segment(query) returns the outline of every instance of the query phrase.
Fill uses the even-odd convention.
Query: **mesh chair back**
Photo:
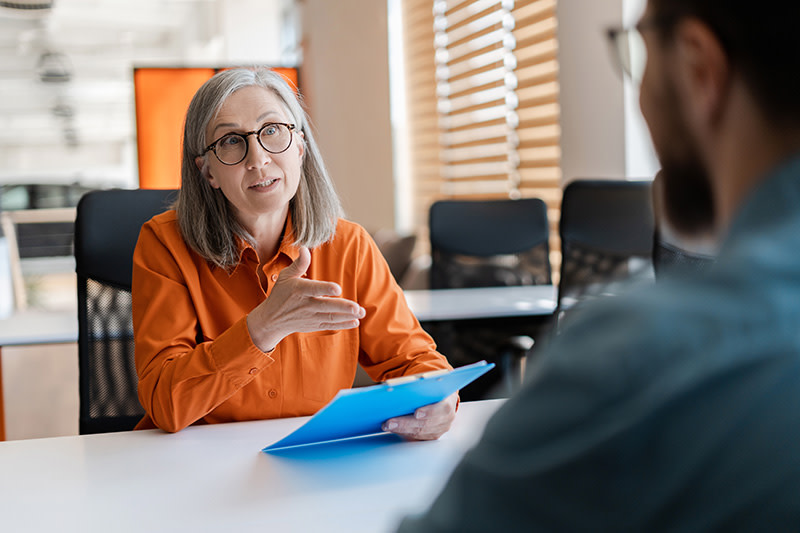
[[[142,224],[155,215],[168,209],[176,195],[174,190],[109,190],[90,192],[83,196],[78,205],[75,226],[75,253],[78,284],[80,434],[131,430],[144,414],[137,395],[137,378],[134,361],[131,297],[132,257]]]
[[[615,293],[621,284],[634,278],[652,277],[652,252],[654,229],[654,220],[650,182],[599,180],[575,180],[564,189],[561,209],[560,230],[562,253],[559,286],[559,308],[564,309],[588,297]]]
[[[432,289],[550,284],[551,280],[549,255],[547,210],[543,200],[533,198],[516,200],[463,201],[451,200],[435,202],[429,212],[430,236],[432,261],[431,268],[431,285]]]

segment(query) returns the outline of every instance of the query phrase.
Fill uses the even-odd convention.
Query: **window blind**
[[[427,211],[434,201],[444,198],[500,198],[539,197],[547,203],[552,230],[551,246],[555,272],[558,266],[557,226],[561,196],[560,141],[558,87],[556,0],[403,0],[403,33],[409,140],[409,168],[411,177],[415,228],[427,228]]]

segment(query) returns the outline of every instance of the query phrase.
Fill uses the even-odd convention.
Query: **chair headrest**
[[[168,209],[177,196],[177,192],[173,190],[131,190],[115,189],[94,191],[85,194],[78,203],[75,227],[75,248],[76,272],[81,276],[102,281],[130,291],[133,254],[142,225],[152,217]]]

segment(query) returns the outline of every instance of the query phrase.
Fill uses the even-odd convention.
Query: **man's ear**
[[[687,116],[690,121],[696,121],[696,127],[713,127],[718,124],[723,115],[730,96],[732,72],[728,57],[718,38],[707,25],[696,19],[688,18],[678,23],[675,29],[676,59],[679,79],[677,85],[682,92],[683,100],[688,112]]]
[[[202,176],[206,178],[209,182],[212,188],[218,189],[219,185],[214,178],[207,169],[207,165],[205,160],[205,156],[197,156],[194,161],[200,172]]]

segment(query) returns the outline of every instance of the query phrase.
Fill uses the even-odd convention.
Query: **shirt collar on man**
[[[778,163],[754,189],[750,195],[743,203],[733,220],[722,248],[726,248],[744,237],[759,233],[763,227],[782,221],[796,214],[797,206],[800,199],[800,184],[797,179],[800,174],[800,152]]]

